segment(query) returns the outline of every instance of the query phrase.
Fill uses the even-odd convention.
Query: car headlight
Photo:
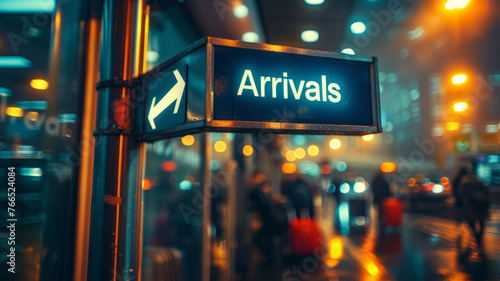
[[[435,184],[433,187],[432,192],[435,193],[442,193],[444,189],[443,185],[439,184]]]

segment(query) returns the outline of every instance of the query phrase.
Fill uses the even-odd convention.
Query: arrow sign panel
[[[186,118],[186,99],[185,95],[186,89],[186,67],[185,65],[160,75],[151,82],[149,88],[148,103],[146,107],[147,111],[147,131],[152,132],[162,130],[185,122]]]

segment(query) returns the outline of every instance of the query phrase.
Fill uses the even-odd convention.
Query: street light
[[[466,82],[467,78],[468,77],[464,74],[457,74],[452,77],[452,83],[458,85],[458,84],[462,84]]]
[[[457,9],[461,9],[467,6],[470,1],[471,0],[447,0],[449,1],[445,4],[445,8],[449,10]]]
[[[338,150],[341,146],[341,141],[339,139],[335,138],[333,138],[329,143],[330,148],[334,150]]]
[[[463,102],[458,102],[460,103],[455,103],[454,106],[454,110],[455,112],[459,112],[463,111],[467,109],[467,103]]]

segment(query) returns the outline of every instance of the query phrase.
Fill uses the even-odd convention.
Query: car
[[[446,203],[452,198],[452,189],[449,177],[443,175],[437,176],[427,176],[423,174],[417,174],[408,178],[399,193],[402,199],[410,201],[411,205],[414,210],[419,204],[419,202]]]

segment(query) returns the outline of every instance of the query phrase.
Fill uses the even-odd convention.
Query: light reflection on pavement
[[[403,227],[399,229],[380,229],[375,222],[370,225],[365,233],[357,233],[352,231],[348,236],[364,254],[373,253],[379,260],[397,280],[500,280],[500,211],[497,206],[491,211],[492,215],[487,224],[484,239],[486,258],[481,258],[476,251],[468,251],[475,248],[474,240],[467,225],[463,223],[459,226],[455,220],[414,213],[406,213]]]

